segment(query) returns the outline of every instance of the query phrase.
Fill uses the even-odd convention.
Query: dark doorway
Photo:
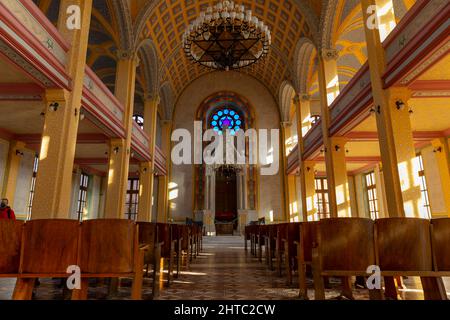
[[[216,173],[216,231],[217,235],[222,235],[233,234],[234,230],[236,230],[238,225],[237,198],[237,176],[235,170],[224,167]]]

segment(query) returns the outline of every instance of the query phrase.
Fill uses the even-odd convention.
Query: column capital
[[[145,94],[144,99],[144,103],[147,102],[151,103],[160,104],[161,100],[160,96],[157,94]]]
[[[387,90],[390,103],[390,104],[394,104],[397,102],[401,103],[402,102],[406,104],[408,103],[408,102],[412,97],[412,92],[409,88],[405,87],[392,87]]]
[[[339,58],[339,52],[337,49],[333,48],[325,48],[327,49],[322,49],[322,57],[325,61],[336,60]]]
[[[292,126],[292,122],[284,121],[285,122],[281,122],[280,124],[282,128],[288,128]]]
[[[137,53],[132,50],[125,50],[119,49],[116,51],[116,55],[119,61],[120,60],[134,60],[138,66],[140,60],[137,54]]]

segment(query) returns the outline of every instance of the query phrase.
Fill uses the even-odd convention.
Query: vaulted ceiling
[[[271,0],[242,0],[235,3],[244,4],[247,9],[251,9],[254,15],[265,22],[273,33],[273,44],[270,54],[261,62],[241,71],[250,74],[259,79],[276,95],[281,83],[285,80],[293,80],[293,67],[295,50],[297,42],[301,37],[312,37],[312,32],[305,15],[319,15],[321,1]],[[186,58],[181,47],[181,37],[191,22],[197,18],[208,6],[214,5],[217,1],[211,0],[162,0],[157,3],[149,13],[144,30],[141,36],[152,40],[155,45],[161,65],[160,83],[170,82],[176,96],[193,80],[210,70],[196,65]]]

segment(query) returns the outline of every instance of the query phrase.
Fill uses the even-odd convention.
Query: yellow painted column
[[[307,215],[305,221],[318,221],[319,219],[318,214],[317,216],[318,211],[317,206],[315,202],[316,189],[315,182],[315,162],[311,161],[305,161],[304,163],[305,171],[304,169],[305,175],[305,191]]]
[[[308,218],[307,199],[306,174],[307,175],[305,168],[305,161],[303,160],[304,148],[304,143],[303,139],[304,133],[306,133],[303,129],[303,125],[305,121],[305,117],[303,111],[308,108],[309,110],[309,99],[301,99],[296,95],[293,101],[295,108],[297,116],[297,124],[298,146],[299,170],[298,180],[299,187],[298,204],[299,216],[302,222],[306,222]]]
[[[289,221],[292,222],[298,222],[300,218],[299,211],[299,204],[297,194],[296,180],[296,176],[294,175],[288,175],[287,178],[288,183],[289,209]]]
[[[300,114],[301,128],[302,136],[305,136],[310,129],[312,128],[311,117],[311,96],[307,94],[301,94],[299,99],[300,103]],[[295,104],[295,100],[294,98],[294,102]]]
[[[40,155],[32,212],[32,219],[53,218],[70,218],[70,208],[72,188],[72,175],[75,153],[82,93],[88,41],[92,6],[92,0],[65,0],[61,2],[58,26],[59,31],[71,46],[68,58],[67,71],[72,80],[72,91],[60,89],[47,89],[45,95],[45,116]],[[69,30],[66,25],[67,9],[71,5],[78,5],[81,10],[80,29]]]
[[[157,222],[167,222],[169,218],[168,215],[169,182],[171,162],[170,151],[171,143],[172,121],[168,120],[162,121],[162,153],[166,156],[167,160],[166,167],[168,172],[167,176],[159,176],[158,191],[158,211]]]
[[[329,189],[329,197],[330,217],[338,217],[338,213],[336,193],[336,184],[334,172],[334,162],[332,150],[334,146],[330,136],[329,131],[331,121],[330,117],[329,106],[334,100],[338,93],[335,82],[338,82],[336,61],[337,55],[336,51],[324,50],[319,57],[318,71],[321,111],[322,130],[324,145],[327,177]]]
[[[283,206],[284,217],[283,221],[290,222],[290,210],[289,187],[289,179],[286,171],[287,167],[287,152],[286,143],[287,139],[290,135],[290,129],[293,123],[287,122],[283,122],[280,124],[281,130],[281,139],[282,153],[281,164],[282,176],[283,188],[282,192]]]
[[[410,95],[406,88],[397,88],[384,89],[384,84],[382,77],[386,68],[385,54],[380,39],[380,31],[376,28],[369,28],[365,24],[365,30],[371,78],[372,91],[377,118],[377,126],[380,143],[380,147],[388,213],[390,217],[418,216],[418,205],[420,201],[420,192],[418,184],[415,161],[415,152],[407,103]],[[362,5],[364,21],[368,21],[370,17],[367,9],[371,6],[376,5],[375,0],[362,0]]]
[[[445,210],[442,214],[442,216],[450,217],[450,154],[448,145],[445,138],[440,139],[436,139],[432,141],[433,153],[435,157],[439,174],[442,198],[443,202],[445,206]],[[433,210],[433,203],[430,204]],[[432,182],[428,182],[429,185]]]
[[[157,114],[159,101],[159,97],[151,98],[144,100],[144,130],[150,140],[150,152],[152,156],[152,162],[145,162],[140,164],[140,189],[139,198],[138,217],[138,221],[143,221],[152,222],[153,193],[154,185],[155,152],[156,136]]]
[[[335,180],[335,186],[338,216],[339,217],[351,217],[351,208],[349,186],[345,157],[346,153],[345,149],[346,139],[339,137],[331,137],[331,150],[333,161],[333,173]]]
[[[116,90],[115,95],[124,107],[124,117],[125,139],[117,139],[111,140],[110,147],[111,150],[110,155],[108,175],[108,181],[105,206],[105,218],[124,218],[126,194],[128,184],[130,153],[131,155],[131,145],[134,103],[136,73],[136,69],[138,65],[138,58],[134,53],[120,50],[118,54],[119,60],[117,64],[116,83]]]
[[[25,143],[18,141],[11,141],[10,144],[7,164],[7,168],[5,174],[4,180],[4,184],[2,198],[7,198],[10,206],[14,209],[14,202],[17,182],[23,150],[25,147]]]

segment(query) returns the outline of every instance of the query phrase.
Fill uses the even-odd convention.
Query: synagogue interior
[[[0,300],[449,300],[450,291],[450,2],[441,0],[0,0]]]

